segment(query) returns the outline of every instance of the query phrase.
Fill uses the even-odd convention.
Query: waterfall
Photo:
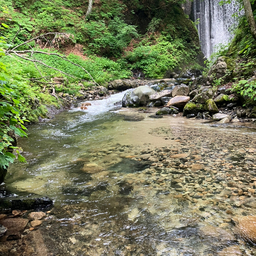
[[[233,36],[231,31],[232,27],[238,25],[238,19],[232,15],[238,13],[240,8],[239,4],[234,1],[230,4],[219,5],[220,0],[194,0],[193,7],[194,16],[194,20],[198,22],[197,26],[199,34],[199,38],[201,43],[201,47],[202,51],[208,59],[212,53],[216,51],[216,47],[217,47],[221,44],[226,44],[232,40]]]

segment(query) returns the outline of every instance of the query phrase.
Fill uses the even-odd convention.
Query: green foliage
[[[13,144],[14,140],[13,135],[22,136],[20,137],[26,136],[25,130],[24,121],[19,111],[20,101],[20,96],[16,92],[9,80],[8,72],[4,63],[0,61],[0,168],[7,168],[9,164],[13,162],[16,157],[16,155],[12,153],[14,149],[17,155],[19,160],[23,162],[25,161],[24,157],[20,155],[20,151],[18,147],[14,147]],[[0,59],[3,54],[3,48],[0,48]],[[0,43],[5,47],[5,42],[0,38]]]
[[[153,78],[159,78],[163,77],[168,70],[172,70],[177,69],[182,65],[186,63],[192,62],[194,56],[189,52],[187,52],[181,40],[176,40],[170,43],[166,38],[162,36],[157,40],[156,44],[150,45],[142,45],[136,48],[135,48],[133,52],[128,52],[126,56],[126,60],[127,60],[131,69],[138,69],[143,71],[146,77]]]
[[[134,25],[128,25],[122,20],[118,17],[116,17],[109,22],[108,26],[102,21],[92,21],[85,23],[83,28],[85,32],[86,38],[86,43],[88,44],[88,48],[87,53],[92,53],[99,54],[105,56],[111,57],[112,56],[119,57],[123,51],[124,48],[128,46],[132,38],[138,38],[139,35]]]
[[[254,103],[255,105],[256,101],[256,80],[249,81],[247,80],[240,80],[239,82],[234,85],[233,86],[232,90],[242,96],[248,98],[247,104]]]

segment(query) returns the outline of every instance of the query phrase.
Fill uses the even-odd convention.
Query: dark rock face
[[[3,181],[4,183],[4,179],[7,173],[7,168],[2,168],[4,167],[0,168],[0,185]]]
[[[48,209],[52,207],[53,206],[53,202],[50,198],[46,197],[41,197],[43,198],[28,198],[17,200],[6,199],[2,200],[0,210],[6,211],[15,210],[30,210],[32,209],[37,210]]]

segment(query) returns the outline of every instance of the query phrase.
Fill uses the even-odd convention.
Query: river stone
[[[19,218],[9,218],[0,221],[0,224],[7,228],[6,236],[7,240],[15,240],[20,238],[21,234],[24,230],[28,223],[28,221],[27,219]]]
[[[171,96],[172,92],[172,90],[163,90],[163,91],[150,95],[149,99],[152,101],[156,101],[162,98],[162,97],[166,97]]]
[[[235,245],[233,246],[231,246],[224,249],[220,252],[219,251],[218,256],[238,256],[242,255],[242,253],[239,247],[240,246]]]
[[[190,99],[190,97],[188,96],[176,96],[170,100],[167,104],[166,106],[168,107],[171,106],[182,107],[186,105],[186,104]]]
[[[234,241],[236,240],[233,234],[231,233],[226,230],[219,228],[220,227],[215,227],[211,225],[204,225],[206,226],[200,227],[200,233],[202,237],[207,237],[216,239],[223,244],[225,244],[229,242]]]
[[[39,220],[45,217],[47,215],[43,212],[32,212],[29,214],[29,218],[33,220],[37,220],[35,219]]]
[[[194,102],[198,103],[203,104],[208,100],[211,98],[207,93],[208,92],[203,92],[201,93],[196,95],[192,100]]]
[[[84,172],[92,174],[100,172],[104,170],[104,168],[100,167],[98,164],[94,163],[88,163],[87,165],[86,163],[82,169],[83,172],[84,170]]]
[[[250,241],[255,243],[256,241],[256,216],[237,216],[239,217],[234,217],[233,219],[240,234],[245,240]]]
[[[41,225],[42,223],[42,221],[37,219],[32,221],[31,222],[30,224],[32,228],[33,226],[33,228]]]
[[[218,113],[214,115],[213,116],[213,120],[215,121],[219,121],[225,118],[229,117],[229,115],[227,114]]]
[[[177,114],[180,112],[174,107],[165,107],[163,108],[162,108],[156,112],[156,115],[164,115],[173,114]]]
[[[206,101],[206,106],[207,112],[208,110],[210,114],[214,114],[219,112],[218,108],[213,99],[210,99]]]
[[[225,124],[231,122],[232,117],[228,115],[228,116],[220,120],[218,123]]]
[[[219,105],[220,104],[221,104],[225,103],[229,101],[229,96],[225,94],[221,94],[217,96],[214,100],[215,103]]]
[[[188,96],[189,92],[189,87],[187,85],[183,84],[179,85],[178,85],[173,89],[172,93],[172,97],[179,96]]]
[[[122,100],[122,106],[125,107],[133,107],[146,106],[149,101],[150,94],[151,96],[157,92],[148,86],[140,86],[135,89],[127,92],[126,92]]]
[[[128,219],[133,222],[134,222],[134,220],[138,217],[139,217],[140,212],[138,208],[134,208],[128,215]]]
[[[201,104],[197,104],[193,102],[188,102],[185,106],[183,110],[183,115],[186,116],[192,114],[196,115],[200,112],[203,112],[205,110],[203,105]]]

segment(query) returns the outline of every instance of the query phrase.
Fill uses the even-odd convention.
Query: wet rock
[[[202,104],[206,103],[206,101],[212,98],[213,94],[212,90],[210,89],[208,90],[206,90],[196,95],[192,100],[194,102]]]
[[[95,163],[87,163],[89,164],[85,164],[82,169],[83,172],[84,170],[84,172],[92,174],[100,172],[104,170],[104,168]]]
[[[163,108],[162,108],[156,112],[156,115],[164,115],[173,114],[177,114],[180,112],[176,109],[178,108],[172,107],[165,107]]]
[[[239,247],[240,246],[235,245],[233,246],[231,246],[224,249],[220,252],[219,251],[218,256],[238,256],[243,255]]]
[[[188,96],[176,96],[170,100],[167,104],[166,106],[169,107],[169,106],[184,107],[186,104],[190,99],[190,97]]]
[[[225,118],[228,118],[230,116],[227,114],[218,113],[214,115],[213,116],[213,120],[215,121],[219,121]]]
[[[48,209],[53,206],[53,202],[50,198],[46,197],[41,197],[43,198],[28,198],[17,200],[10,200],[6,199],[2,200],[1,204],[0,209],[7,210],[9,211],[18,209],[21,210],[37,210]]]
[[[217,96],[214,100],[214,101],[217,105],[221,105],[229,101],[229,96],[225,94],[221,94]]]
[[[173,89],[172,93],[172,97],[179,96],[188,96],[189,92],[189,87],[187,85],[183,84],[179,85],[178,85]]]
[[[235,223],[239,233],[245,240],[255,243],[256,241],[256,216],[237,216],[239,217],[235,217],[232,219]]]
[[[6,231],[7,233],[7,228],[1,225],[0,226],[0,236],[1,238],[4,234],[5,236]]]
[[[228,116],[224,118],[219,121],[219,123],[223,124],[231,122],[232,118],[231,116]]]
[[[43,212],[32,212],[29,214],[29,218],[33,220],[40,220],[46,216],[47,215]]]
[[[133,208],[135,209],[132,209],[130,213],[128,215],[128,219],[133,222],[135,221],[135,219],[139,217],[140,213],[139,209],[137,208]]]
[[[30,222],[31,227],[35,228],[36,227],[41,225],[42,223],[42,221],[37,219]]]
[[[7,231],[5,235],[6,240],[15,240],[20,238],[22,233],[26,227],[28,223],[28,221],[27,219],[19,218],[7,218],[9,219],[0,220],[0,224],[7,228]]]
[[[218,108],[214,101],[212,100],[214,99],[210,99],[206,101],[206,110],[209,111],[210,114],[214,114],[219,112]]]
[[[146,106],[149,101],[150,101],[149,99],[150,95],[152,95],[156,93],[157,92],[148,86],[140,86],[135,89],[131,91],[126,92],[122,100],[122,106],[125,107],[131,107]]]
[[[124,182],[122,182],[119,184],[120,190],[119,188],[119,193],[122,195],[126,195],[130,194],[131,190],[132,192],[133,186],[128,183]]]
[[[202,237],[210,238],[215,239],[222,244],[226,244],[236,240],[233,234],[229,232],[226,230],[222,229],[218,227],[215,227],[211,225],[206,225],[202,227],[200,227],[200,233]]]
[[[193,102],[188,102],[185,106],[183,110],[183,115],[186,116],[192,114],[196,115],[200,112],[203,112],[205,109],[203,105],[201,104],[197,104]]]
[[[172,92],[172,90],[163,90],[163,91],[156,93],[153,94],[149,96],[149,99],[152,101],[160,100],[162,97],[167,97],[171,96]]]

